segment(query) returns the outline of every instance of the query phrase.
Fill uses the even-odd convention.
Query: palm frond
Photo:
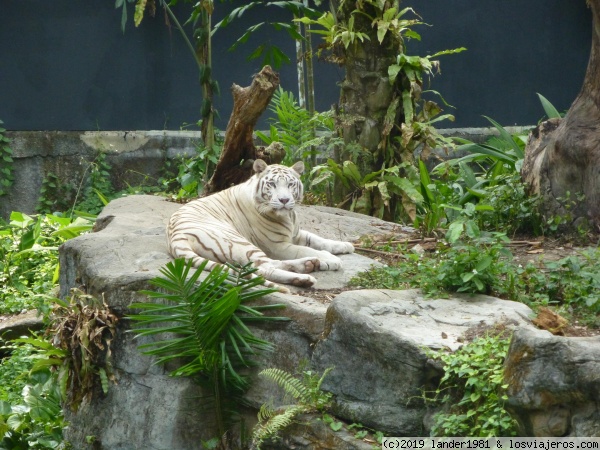
[[[194,270],[191,261],[177,259],[160,268],[161,275],[149,283],[157,289],[140,291],[149,298],[149,302],[132,304],[130,308],[139,310],[141,314],[133,314],[127,317],[134,323],[133,332],[139,337],[156,337],[156,339],[138,346],[144,353],[156,357],[157,365],[181,359],[180,365],[170,373],[174,376],[190,376],[219,374],[220,382],[237,390],[244,390],[248,384],[237,371],[238,366],[252,366],[251,356],[273,349],[272,344],[256,337],[248,327],[247,323],[290,320],[289,318],[268,316],[262,312],[279,308],[283,305],[263,305],[257,308],[243,304],[277,290],[258,287],[265,281],[260,277],[255,276],[256,269],[250,265],[242,267],[226,266],[217,266],[200,281],[206,262]]]

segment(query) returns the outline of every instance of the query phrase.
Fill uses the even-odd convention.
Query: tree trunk
[[[345,67],[345,77],[341,85],[341,90],[337,113],[337,129],[353,155],[347,151],[335,156],[338,163],[349,159],[355,162],[362,176],[405,162],[415,162],[412,153],[404,151],[395,141],[394,137],[400,134],[399,124],[404,122],[401,93],[398,89],[400,81],[391,84],[387,69],[396,62],[397,54],[404,52],[404,44],[397,34],[389,32],[380,44],[377,34],[377,27],[374,27],[370,18],[377,15],[373,5],[366,2],[361,5],[363,14],[356,14],[353,10],[359,6],[356,2],[330,1],[338,23],[348,24],[352,20],[354,30],[367,34],[370,39],[361,40],[357,39],[346,48],[334,49],[334,59]],[[393,195],[384,203],[382,196],[363,189],[362,193],[355,192],[354,205],[354,211],[385,218],[387,220],[396,220],[396,209],[399,197]],[[337,201],[344,197],[348,200],[348,193],[342,184],[337,181],[334,194]],[[399,1],[386,2],[386,8],[398,7]],[[361,151],[356,152],[356,144],[360,147]]]
[[[275,90],[279,85],[279,76],[269,66],[265,66],[259,73],[255,75],[250,86],[243,88],[235,84],[232,87],[232,92],[234,104],[232,113],[226,129],[225,138],[223,149],[213,175],[205,187],[205,195],[214,193],[245,181],[252,176],[253,161],[258,158],[263,159],[269,164],[280,163],[286,154],[280,143],[275,143],[266,148],[257,149],[254,144],[253,131],[258,120],[267,107]]]
[[[555,119],[543,123],[531,133],[526,149],[525,158],[521,174],[531,194],[539,194],[542,199],[542,210],[547,217],[560,216],[568,219],[569,225],[577,226],[587,223],[600,229],[600,0],[588,0],[593,16],[593,28],[591,53],[587,70],[581,91],[564,118],[559,120]]]

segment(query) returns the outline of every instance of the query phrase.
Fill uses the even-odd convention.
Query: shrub
[[[507,386],[503,382],[503,363],[509,347],[509,339],[496,336],[481,337],[451,353],[440,351],[429,353],[433,358],[441,360],[444,365],[444,374],[437,389],[433,392],[424,392],[424,397],[430,404],[443,407],[434,417],[434,422],[431,432],[432,436],[497,437],[515,436],[517,428],[517,423],[504,407],[504,402],[508,399],[505,393]]]

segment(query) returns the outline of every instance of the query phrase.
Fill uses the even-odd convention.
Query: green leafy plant
[[[357,165],[349,160],[339,165],[330,158],[327,163],[316,167],[314,171],[315,177],[310,185],[315,186],[328,181],[332,178],[339,180],[343,185],[348,193],[338,206],[348,208],[349,210],[382,218],[390,211],[392,196],[405,197],[407,201],[406,209],[410,209],[423,202],[423,197],[418,188],[418,176],[412,165],[408,163],[400,164],[374,172],[369,173],[363,177]]]
[[[591,327],[600,327],[598,316],[600,312],[600,270],[597,261],[600,256],[600,250],[596,248],[583,251],[577,256],[570,256],[554,261],[545,261],[537,266],[530,264],[523,268],[519,268],[514,283],[516,285],[514,299],[532,304],[551,305],[555,306],[567,313],[577,313],[583,323],[587,323]]]
[[[5,355],[0,361],[0,400],[4,401],[11,404],[14,404],[21,399],[21,393],[28,380],[28,375],[33,365],[31,355],[35,353],[34,347],[28,344],[18,344],[10,341],[5,343],[1,348],[2,354]]]
[[[192,198],[197,198],[202,191],[203,187],[212,175],[222,149],[222,141],[216,139],[212,148],[208,148],[202,144],[196,145],[196,154],[190,158],[182,158],[178,166],[178,172],[173,183],[169,183],[169,191],[174,191],[176,200]]]
[[[2,127],[3,123],[0,119],[0,196],[6,195],[14,182],[13,167],[12,151],[9,146],[10,140],[5,135],[6,129]]]
[[[441,410],[435,416],[431,432],[432,436],[506,437],[516,435],[517,423],[504,407],[507,397],[505,393],[507,386],[503,380],[503,363],[509,347],[509,339],[491,335],[478,338],[472,342],[464,345],[453,353],[442,351],[430,351],[428,355],[441,361],[444,366],[444,374],[437,389],[433,392],[424,392],[424,399],[435,406],[441,406]]]
[[[294,161],[300,158],[305,159],[311,155],[303,152],[307,145],[313,145],[312,141],[315,137],[315,131],[320,130],[333,131],[333,119],[329,113],[320,113],[314,116],[307,110],[299,105],[293,94],[279,87],[274,93],[269,106],[269,110],[274,113],[276,118],[271,119],[269,134],[256,130],[256,134],[267,146],[273,142],[280,142],[284,145],[287,155],[285,162]]]
[[[499,234],[494,237],[482,237],[475,239],[471,242],[459,242],[451,246],[439,264],[437,279],[444,290],[449,291],[491,294],[499,290],[499,285],[505,272],[505,265],[500,257],[510,257],[510,252],[502,245],[502,241],[506,239],[505,235]]]
[[[38,213],[49,213],[62,212],[74,216],[76,211],[83,211],[88,214],[98,214],[105,205],[112,199],[118,196],[112,184],[110,176],[111,166],[108,162],[104,152],[99,152],[93,160],[88,162],[77,187],[72,182],[63,180],[51,172],[46,175],[43,181],[36,209]]]
[[[259,375],[277,384],[284,392],[286,396],[296,403],[276,411],[271,403],[262,404],[258,414],[259,421],[254,430],[252,439],[254,448],[258,450],[265,440],[275,438],[280,431],[291,424],[296,416],[310,412],[324,412],[331,404],[332,394],[321,391],[321,384],[332,368],[327,368],[321,376],[311,371],[304,371],[302,380],[298,379],[288,372],[275,368],[262,370]]]
[[[47,370],[30,374],[27,384],[23,388],[20,401],[12,403],[0,400],[0,434],[2,438],[0,442],[0,448],[7,449],[48,449],[69,448],[63,444],[63,430],[67,424],[63,416],[61,406],[61,398],[55,374]]]
[[[214,269],[200,282],[200,277],[206,263],[193,270],[191,261],[176,259],[161,269],[161,276],[154,279],[150,283],[159,290],[141,292],[156,301],[132,304],[130,308],[140,310],[139,314],[127,316],[136,324],[133,330],[137,337],[159,336],[159,340],[155,340],[139,346],[144,354],[155,356],[158,364],[181,361],[179,365],[169,373],[174,376],[205,377],[214,391],[215,410],[220,436],[226,431],[222,403],[226,395],[236,395],[248,387],[247,380],[239,371],[240,367],[246,367],[254,364],[253,359],[259,352],[272,350],[272,344],[255,336],[247,325],[263,322],[288,321],[286,317],[265,316],[263,312],[283,308],[280,304],[253,306],[246,304],[276,290],[272,289],[254,289],[263,283],[263,278],[253,276],[255,270],[249,266],[241,268],[221,266]]]
[[[439,243],[435,252],[422,255],[404,251],[405,260],[389,266],[370,270],[351,280],[352,284],[367,288],[382,287],[393,289],[420,288],[428,297],[444,297],[453,292],[481,293],[507,296],[510,289],[514,289],[514,285],[506,285],[505,281],[509,275],[514,273],[514,268],[509,262],[511,255],[504,245],[506,238],[502,233],[496,233],[458,240],[452,244]]]
[[[235,8],[224,17],[214,28],[216,30],[224,28],[233,22],[240,19],[246,12],[257,7],[266,7],[264,17],[269,17],[268,9],[274,7],[281,8],[291,13],[292,17],[314,17],[318,15],[317,11],[298,1],[260,1],[254,0]],[[250,38],[260,29],[267,26],[271,27],[276,31],[285,31],[294,40],[301,41],[305,39],[292,22],[271,21],[267,20],[250,25],[229,49],[231,51],[235,50],[241,45],[247,43]],[[263,42],[250,53],[247,59],[252,60],[262,57],[262,65],[270,65],[276,68],[280,68],[282,64],[291,62],[290,58],[279,47],[268,42]]]
[[[498,137],[492,137],[488,143],[478,144],[468,140],[460,138],[453,138],[462,145],[457,147],[457,151],[465,151],[471,154],[453,161],[453,163],[486,161],[491,164],[488,170],[497,176],[499,171],[503,171],[507,169],[520,171],[524,155],[524,150],[526,135],[522,134],[511,135],[504,127],[492,119],[484,116],[496,129],[499,133]]]
[[[421,189],[425,201],[419,206],[415,223],[427,235],[435,233],[441,228],[446,228],[455,220],[457,213],[472,204],[476,206],[476,214],[472,217],[481,229],[490,231],[500,229],[510,235],[520,232],[532,232],[539,235],[549,229],[538,211],[539,198],[528,196],[519,174],[523,159],[523,152],[526,136],[522,133],[511,134],[503,127],[493,120],[488,118],[497,130],[499,136],[493,136],[481,145],[464,139],[455,139],[461,143],[455,150],[470,153],[465,156],[447,160],[436,166],[429,172],[424,162],[419,163]]]
[[[82,178],[72,209],[77,210],[84,211],[91,214],[98,214],[110,199],[114,198],[115,192],[110,176],[111,166],[107,161],[105,152],[99,152],[97,156],[90,162],[87,169],[89,175]],[[81,192],[81,200],[78,199]]]
[[[60,357],[63,353],[42,337],[35,335],[28,338],[21,338],[9,342],[3,347],[4,351],[10,351],[10,356],[4,357],[0,363],[0,434],[0,449],[40,449],[71,448],[63,439],[63,430],[67,424],[64,419],[61,405],[62,399],[58,372],[50,368],[50,365],[40,362]]]
[[[388,106],[385,112],[377,110],[369,117],[369,102],[351,111],[358,102],[343,102],[347,110],[338,112],[336,123],[338,135],[346,137],[346,145],[351,144],[352,135],[362,135],[366,125],[378,131],[368,143],[361,136],[362,155],[350,154],[343,148],[335,159],[339,169],[332,172],[337,182],[335,192],[337,203],[347,199],[350,189],[353,200],[365,207],[364,213],[396,221],[408,217],[411,222],[416,219],[416,204],[422,197],[420,192],[409,188],[407,181],[397,179],[414,178],[414,154],[417,147],[422,147],[425,155],[434,148],[452,146],[453,142],[436,131],[434,125],[441,120],[454,118],[449,114],[441,115],[442,109],[431,98],[440,94],[424,89],[425,81],[439,69],[439,62],[434,59],[444,54],[457,53],[465,49],[449,50],[425,57],[411,56],[406,52],[406,41],[421,38],[413,28],[423,23],[411,8],[400,9],[397,2],[383,2],[375,0],[358,2],[343,1],[336,2],[337,10],[323,14],[319,19],[303,18],[297,20],[315,27],[311,31],[323,35],[325,42],[324,47],[330,50],[334,61],[346,65],[347,72],[355,74],[344,82],[349,87],[355,84],[382,86],[373,89],[390,92],[378,100]],[[379,182],[374,186],[370,182],[350,185],[344,178],[339,179],[347,159],[357,167],[360,180],[377,177],[380,171],[396,171],[387,186]],[[380,57],[384,70],[369,72],[369,79],[362,79],[360,67],[375,63],[366,61],[375,53]],[[416,18],[406,18],[409,13]],[[355,202],[345,202],[349,206]]]
[[[18,312],[24,309],[38,308],[46,313],[48,309],[47,294],[51,292],[58,282],[58,246],[65,241],[91,229],[93,225],[93,216],[78,217],[70,218],[52,214],[31,216],[18,212],[12,212],[9,223],[0,225],[0,304],[0,312],[9,313]]]
[[[56,174],[50,172],[43,178],[37,205],[36,212],[44,214],[48,214],[60,211],[69,211],[72,207],[74,203],[76,192],[75,186],[71,182],[63,183]]]
[[[558,111],[550,101],[545,97],[541,94],[537,93],[538,96],[544,110],[548,119],[559,119],[561,118],[565,115],[558,112]]]

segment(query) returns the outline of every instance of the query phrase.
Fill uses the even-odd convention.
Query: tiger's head
[[[300,177],[304,170],[304,162],[298,161],[291,167],[275,164],[271,165],[267,165],[265,161],[258,159],[254,163],[253,168],[256,174],[257,181],[254,193],[254,199],[260,214],[275,215],[284,215],[292,211],[296,204],[301,202],[303,195],[303,186]]]

